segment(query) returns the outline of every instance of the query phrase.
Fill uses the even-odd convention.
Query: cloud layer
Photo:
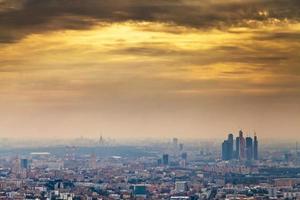
[[[2,0],[0,3],[0,27],[1,31],[0,38],[0,42],[13,42],[31,33],[35,33],[49,31],[67,29],[86,29],[99,22],[122,22],[130,20],[137,21],[145,21],[171,23],[183,26],[205,29],[210,28],[214,28],[225,29],[232,26],[250,26],[256,25],[260,22],[273,22],[284,20],[299,21],[299,15],[300,4],[298,0],[244,0],[246,1],[236,0],[225,1],[217,0],[156,0],[152,1],[144,0],[112,0],[108,1],[102,0],[47,0],[43,1],[37,0]]]
[[[158,137],[163,134],[167,137],[174,135],[196,137],[208,137],[207,133],[222,137],[225,131],[242,127],[254,129],[268,137],[271,132],[278,136],[284,131],[289,132],[289,137],[295,137],[299,129],[300,95],[300,21],[299,17],[300,3],[296,0],[143,0],[0,0],[0,107],[2,111],[0,115],[0,130],[5,133],[13,132],[19,135],[37,136],[41,131],[59,136],[63,132],[68,136],[85,134],[98,136],[95,130],[103,130],[117,137],[147,136],[154,135]],[[279,125],[273,128],[274,123]]]

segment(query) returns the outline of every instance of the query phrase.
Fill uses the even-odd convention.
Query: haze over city
[[[255,130],[260,138],[287,139],[299,139],[300,122],[300,18],[299,14],[300,4],[298,0],[114,0],[0,0],[0,136],[18,138],[54,138],[97,137],[102,133],[105,137],[120,138],[166,138],[175,136],[181,138],[223,138],[225,133],[243,129],[246,134],[253,134]]]
[[[300,9],[300,0],[0,0],[0,200],[300,200]]]

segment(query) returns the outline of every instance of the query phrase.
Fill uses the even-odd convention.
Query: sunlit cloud
[[[84,85],[94,85],[117,81],[129,81],[134,77],[156,80],[161,78],[182,81],[197,79],[210,80],[231,79],[236,81],[267,82],[284,73],[294,78],[295,73],[294,67],[289,64],[298,62],[298,57],[291,52],[291,41],[285,39],[298,32],[298,23],[293,26],[286,26],[284,33],[281,26],[270,26],[254,30],[249,28],[240,29],[234,28],[227,31],[214,30],[206,31],[194,29],[187,31],[185,27],[161,23],[141,22],[143,23],[126,22],[113,24],[99,24],[88,30],[73,30],[57,31],[45,34],[33,34],[15,44],[5,44],[0,48],[1,54],[6,56],[2,59],[1,73],[3,81],[7,82],[6,88],[10,85],[24,89],[33,90],[37,88],[45,91],[49,88],[63,87],[85,92]],[[280,41],[271,39],[272,36],[281,39]],[[27,83],[23,83],[22,79],[29,80]],[[297,52],[299,47],[293,45]],[[164,31],[168,29],[174,31]]]
[[[9,115],[13,116],[20,112],[42,113],[53,121],[57,113],[69,116],[74,112],[81,117],[91,113],[100,118],[109,130],[116,131],[112,126],[114,120],[120,120],[124,116],[138,122],[141,116],[150,115],[161,116],[162,122],[171,119],[174,113],[183,113],[197,124],[196,116],[204,120],[201,113],[214,113],[222,118],[236,109],[236,115],[241,115],[250,105],[254,107],[252,115],[267,107],[267,111],[272,116],[269,106],[276,105],[275,110],[281,111],[292,110],[296,116],[295,106],[300,98],[300,40],[299,1],[295,0],[278,1],[236,0],[229,1],[163,0],[154,1],[134,0],[90,1],[24,0],[1,0],[0,5],[0,105]],[[174,121],[180,121],[180,114],[176,114]],[[198,126],[194,125],[190,130],[195,131]],[[160,131],[156,123],[154,131]],[[86,125],[97,126],[86,121]],[[219,115],[219,110],[225,111]],[[107,119],[103,116],[112,117]]]

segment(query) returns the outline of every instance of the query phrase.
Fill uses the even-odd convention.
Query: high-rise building
[[[172,148],[173,154],[171,155],[175,157],[174,158],[178,157],[179,153],[178,140],[178,138],[173,138],[172,145],[173,146]]]
[[[183,151],[184,147],[184,145],[185,144],[181,143],[179,145],[179,150],[182,151]]]
[[[222,147],[222,159],[225,160],[230,160],[234,158],[233,152],[234,138],[233,134],[229,134],[228,137],[228,139],[223,142]]]
[[[233,159],[234,155],[233,156],[233,151],[234,147],[233,149],[234,142],[234,138],[233,134],[229,134],[228,137],[228,141],[227,139],[228,143],[228,157],[230,160]]]
[[[225,140],[222,144],[222,160],[230,160],[229,151],[229,144],[228,140]]]
[[[179,163],[181,167],[184,167],[182,168],[186,167],[188,155],[187,156],[187,152],[183,152],[182,154],[181,152],[181,159]]]
[[[181,155],[181,159],[186,160],[187,160],[187,153],[185,152],[184,151]]]
[[[246,137],[246,157],[247,161],[251,161],[253,158],[253,139],[250,137]]]
[[[243,161],[247,160],[248,161],[254,160],[258,160],[258,142],[256,134],[254,138],[250,137],[246,137],[245,139],[242,130],[239,131],[239,135],[238,138],[237,136],[235,142],[234,140],[234,136],[233,134],[229,134],[227,140],[225,140],[222,144],[222,158],[223,160],[227,160],[238,159]],[[235,151],[234,148],[234,143],[235,145]]]
[[[178,145],[178,138],[173,138],[173,145],[174,149],[177,149]]]
[[[103,136],[101,135],[98,142],[99,145],[104,145],[104,141],[105,143]]]
[[[235,157],[237,159],[239,159],[240,155],[240,138],[238,137],[236,137],[236,142]]]
[[[162,165],[162,159],[161,158],[157,160],[157,164],[158,166]]]
[[[258,152],[258,140],[256,135],[255,133],[254,140],[254,144],[253,148],[254,160],[258,160],[259,159]]]
[[[240,160],[244,160],[245,159],[245,155],[246,151],[245,153],[246,145],[245,138],[244,138],[242,130],[240,130],[239,133],[239,158]]]
[[[29,160],[24,158],[20,160],[21,169],[29,169]]]
[[[164,154],[163,157],[162,162],[163,160],[163,165],[168,165],[169,163],[169,155],[168,154]]]
[[[244,134],[241,129],[239,132],[239,136],[234,139],[234,135],[233,134],[229,134],[227,140],[225,140],[222,144],[222,158],[223,160],[227,160],[238,159],[243,161],[248,160],[254,160],[252,159],[258,160],[258,140],[256,134],[254,138],[250,137],[244,137]]]

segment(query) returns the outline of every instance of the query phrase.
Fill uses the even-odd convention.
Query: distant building
[[[185,152],[184,151],[181,155],[181,159],[186,160],[187,160],[187,153]]]
[[[258,150],[258,140],[256,134],[254,137],[254,144],[253,148],[254,160],[258,160],[259,159]]]
[[[188,156],[186,152],[183,152],[181,155],[180,166],[182,167],[186,167],[187,161]]]
[[[253,160],[253,139],[251,137],[247,137],[246,140],[246,157],[247,161],[249,161]]]
[[[300,179],[298,178],[279,178],[274,180],[274,184],[276,187],[280,187],[291,188],[295,186],[296,185],[300,184]]]
[[[188,196],[172,196],[171,195],[170,200],[189,200],[192,199]]]
[[[138,184],[140,185],[135,185],[133,189],[134,196],[137,197],[141,197],[146,198],[147,196],[147,190],[146,185],[142,184]]]
[[[20,163],[21,165],[21,169],[29,169],[29,160],[27,159],[21,159]]]
[[[275,187],[270,187],[272,188],[268,188],[268,197],[271,198],[277,198],[277,188]]]
[[[161,158],[157,160],[157,164],[158,166],[162,165],[162,159]]]
[[[94,153],[92,154],[91,154],[89,162],[89,165],[90,169],[96,169],[97,167],[97,158],[95,153]]]
[[[230,160],[234,158],[233,154],[234,148],[233,149],[234,143],[234,139],[232,138],[234,138],[233,134],[229,134],[228,137],[228,139],[223,142],[222,147],[222,159],[225,160]]]
[[[179,149],[178,138],[173,138],[172,143],[172,148],[173,154],[171,155],[175,157],[175,158],[179,156]]]
[[[225,140],[222,144],[222,160],[229,160],[236,159],[244,161],[247,161],[258,160],[258,142],[256,134],[253,141],[253,138],[249,137],[244,138],[244,136],[242,130],[239,131],[239,136],[237,136],[234,142],[234,136],[233,134],[229,134],[227,140]]]
[[[182,151],[183,151],[184,147],[184,145],[185,144],[181,143],[179,145],[179,150]]]
[[[105,142],[102,135],[101,135],[98,142],[99,145],[104,145]]]
[[[176,149],[177,149],[178,145],[178,138],[173,138],[173,148]]]
[[[175,191],[178,193],[186,192],[188,189],[187,182],[185,181],[176,181],[175,184]]]
[[[234,156],[233,155],[234,147],[233,149],[234,143],[234,138],[233,134],[229,134],[228,137],[228,156],[230,160],[233,159]]]
[[[239,148],[240,146],[239,151],[239,158],[240,160],[244,160],[245,158],[245,151],[246,147],[245,142],[246,144],[245,139],[246,138],[244,138],[242,130],[240,130],[239,133]]]
[[[12,161],[12,169],[11,169],[13,174],[16,175],[20,174],[21,170],[20,160],[19,156],[16,156]]]
[[[162,159],[163,165],[168,165],[169,163],[169,155],[168,154],[164,154]]]
[[[235,158],[238,159],[239,159],[240,155],[240,138],[238,137],[236,137],[236,143]]]
[[[225,140],[222,144],[222,160],[230,160],[229,155],[229,144],[228,140]]]

